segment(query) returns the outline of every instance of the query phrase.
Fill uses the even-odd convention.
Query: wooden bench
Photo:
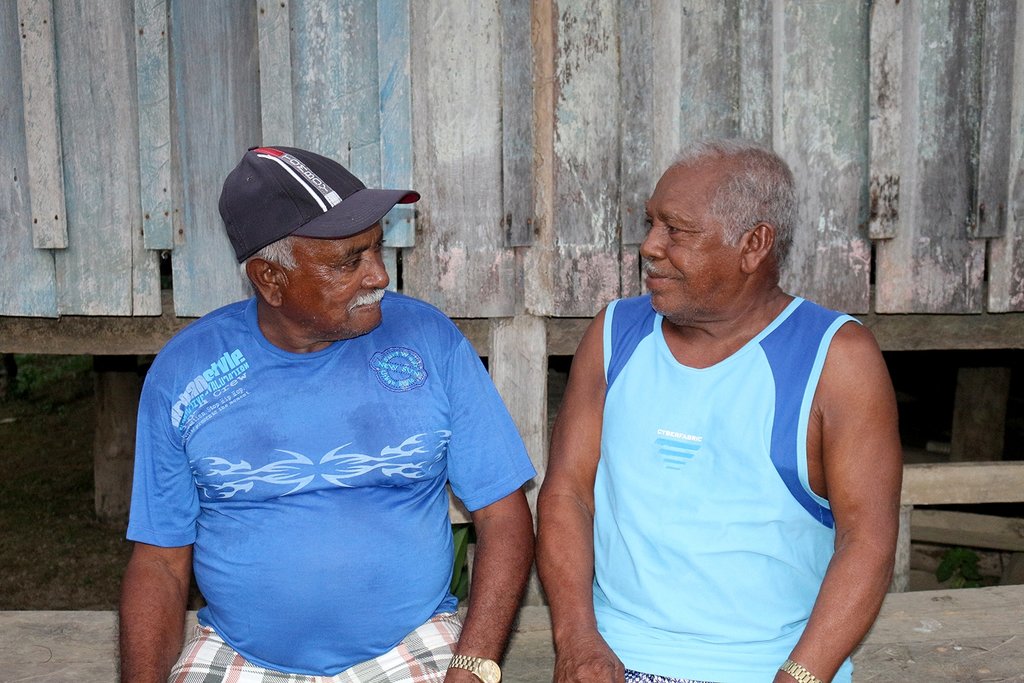
[[[1024,682],[1024,586],[1003,586],[990,588],[892,593],[888,595],[876,625],[855,654],[855,683],[871,681],[889,683],[935,683],[945,681]],[[0,681],[46,681],[50,683],[109,683],[116,680],[116,615],[110,611],[0,611]],[[506,682],[513,683],[549,683],[554,659],[547,608],[524,606],[504,664]]]

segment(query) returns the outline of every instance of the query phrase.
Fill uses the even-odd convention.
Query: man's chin
[[[340,331],[337,340],[339,341],[364,336],[379,327],[382,322],[382,316],[379,303],[355,307],[349,310],[351,325]]]

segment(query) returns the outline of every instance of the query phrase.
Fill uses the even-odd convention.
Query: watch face
[[[496,663],[490,660],[480,660],[477,665],[477,670],[481,679],[486,683],[499,683],[501,676],[500,669]]]

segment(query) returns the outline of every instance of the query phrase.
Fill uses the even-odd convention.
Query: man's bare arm
[[[809,461],[820,456],[819,476],[824,484],[836,524],[835,551],[804,633],[790,657],[825,682],[830,679],[872,626],[891,580],[898,524],[899,501],[902,476],[902,453],[899,439],[895,398],[885,363],[870,331],[856,324],[846,324],[839,330],[832,342],[814,400],[808,442]],[[780,671],[775,678],[776,683],[792,683],[792,677]]]
[[[498,501],[471,513],[477,539],[468,611],[462,633],[454,653],[487,658],[499,661],[504,651],[534,557],[534,537],[532,516],[522,490],[518,490]],[[473,673],[460,669],[450,669],[445,680],[451,683],[458,681],[479,683]]]
[[[185,615],[191,575],[192,546],[164,548],[136,542],[123,579],[120,606],[120,646],[121,680],[126,683],[165,682],[181,650]]]
[[[599,458],[605,386],[603,363],[603,315],[602,311],[587,330],[574,358],[565,395],[554,426],[548,468],[539,498],[538,567],[551,610],[553,634],[556,649],[555,682],[622,683],[625,669],[598,632],[593,606],[594,549],[593,542],[594,484]]]

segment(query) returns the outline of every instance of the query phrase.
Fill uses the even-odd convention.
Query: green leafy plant
[[[469,545],[473,541],[472,532],[472,524],[452,524],[454,548],[454,563],[450,590],[460,602],[468,596],[469,588],[469,575],[467,558]]]
[[[941,582],[949,581],[950,587],[955,588],[981,587],[981,576],[978,569],[978,555],[971,549],[960,547],[954,547],[946,551],[936,571],[936,578]]]

